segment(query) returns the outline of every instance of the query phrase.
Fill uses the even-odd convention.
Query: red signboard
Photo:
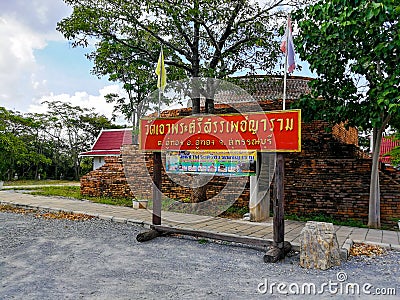
[[[207,151],[230,150],[255,150],[265,152],[301,152],[301,110],[286,110],[284,111],[275,111],[255,113],[230,114],[224,115],[203,115],[174,118],[145,118],[140,120],[140,149],[148,151],[177,150],[203,150]]]

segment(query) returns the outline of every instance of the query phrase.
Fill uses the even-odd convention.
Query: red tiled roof
[[[84,152],[80,153],[80,156],[116,156],[120,155],[120,150],[107,150],[103,151],[99,150],[100,151],[92,151]]]
[[[386,154],[391,151],[394,147],[400,146],[400,141],[392,139],[393,138],[387,137],[383,137],[380,149],[380,161],[386,163],[390,164],[391,163],[391,159],[390,156],[383,156]]]
[[[127,144],[132,144],[132,129],[112,129],[110,130],[102,130],[99,135],[96,141],[92,147],[91,151],[84,152],[79,155],[83,156],[112,156],[119,155],[121,146]]]

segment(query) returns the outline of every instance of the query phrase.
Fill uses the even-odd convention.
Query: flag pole
[[[289,15],[287,19],[286,32],[286,41],[285,54],[284,69],[284,73],[283,92],[283,110],[287,109],[286,108],[285,101],[286,103],[287,82],[287,75],[288,59],[288,55],[289,31]]]
[[[285,70],[284,74],[283,91],[283,110],[287,109],[286,108],[285,105],[286,99],[287,79],[287,70],[286,72],[287,64],[287,57],[285,57]]]
[[[162,94],[161,88],[159,88],[158,91],[158,108],[157,113],[158,111],[157,116],[159,119],[160,115],[160,109]]]
[[[161,225],[161,214],[162,206],[161,201],[162,171],[162,160],[160,151],[154,151],[153,154],[153,185],[152,189],[153,207],[152,221],[153,225]],[[157,84],[158,90],[158,102],[157,115],[159,119],[161,110],[160,108],[161,104],[161,99],[163,94],[163,90],[165,87],[166,75],[165,71],[163,51],[162,46],[156,70],[156,74],[158,75],[158,80]]]
[[[156,69],[156,73],[158,76],[157,86],[159,90],[158,93],[158,107],[157,112],[159,118],[160,116],[161,110],[160,105],[161,107],[161,100],[166,84],[166,74],[164,62],[163,48],[161,46],[161,49]]]
[[[160,110],[162,94],[162,72],[163,74],[162,70],[163,66],[162,65],[160,66],[158,82],[159,87],[158,92],[158,113],[158,117],[160,117]],[[163,50],[161,46],[161,49],[159,61],[160,61],[162,54],[163,56]],[[165,63],[162,60],[161,59],[161,64]]]
[[[275,172],[275,178],[273,201],[273,242],[272,247],[268,250],[264,256],[264,262],[276,262],[284,257],[290,251],[291,247],[290,243],[284,241],[284,233],[285,229],[284,216],[284,180],[285,158],[283,153],[276,153]],[[283,101],[283,110],[285,110],[286,92],[287,69],[288,61],[289,23],[289,16],[288,19],[286,33],[285,58]]]

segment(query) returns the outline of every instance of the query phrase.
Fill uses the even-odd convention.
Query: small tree
[[[302,10],[297,11],[293,16],[298,22],[299,32],[296,40],[297,48],[301,58],[309,62],[312,70],[318,74],[318,79],[311,81],[313,94],[303,98],[299,105],[307,108],[306,112],[313,117],[327,119],[333,122],[346,121],[348,125],[372,130],[373,136],[372,163],[368,223],[369,227],[380,227],[379,155],[382,135],[394,116],[400,115],[400,34],[400,8],[399,4],[391,0],[367,1],[369,0],[349,1],[334,0],[330,1],[323,0]],[[325,101],[316,100],[321,96]]]
[[[89,149],[100,132],[102,128],[118,128],[118,126],[113,126],[109,120],[103,116],[93,112],[93,109],[88,109],[77,106],[73,106],[69,103],[63,103],[59,101],[50,102],[46,101],[50,111],[46,114],[50,127],[45,131],[55,139],[54,144],[57,148],[55,149],[58,159],[62,159],[64,163],[64,167],[66,165],[73,169],[73,176],[76,181],[81,175],[81,168],[80,164],[81,160],[80,153]],[[53,127],[58,130],[52,131]],[[58,136],[53,136],[56,132]]]

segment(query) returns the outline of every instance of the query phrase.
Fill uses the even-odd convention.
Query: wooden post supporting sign
[[[274,221],[273,219],[274,228],[273,237],[274,241],[274,245],[281,249],[283,248],[284,236],[284,165],[285,163],[284,158],[284,154],[280,153],[277,154],[276,175],[276,196],[274,200]]]
[[[153,226],[161,226],[161,194],[162,172],[161,174],[162,169],[161,152],[157,151],[153,153],[153,176],[152,195],[153,205],[152,222]],[[138,234],[136,238],[138,242],[145,242],[153,239],[161,235],[160,231],[158,231],[153,228],[153,229],[142,232]]]
[[[153,207],[152,224],[155,225],[161,225],[161,185],[162,179],[161,168],[162,170],[161,152],[156,151],[158,152],[153,152],[153,189],[152,193],[153,197]]]
[[[273,209],[274,213],[273,224],[273,244],[264,256],[264,262],[276,262],[284,257],[291,249],[291,244],[284,241],[284,166],[285,162],[283,153],[277,153],[276,165],[275,180],[274,194],[273,199]]]

